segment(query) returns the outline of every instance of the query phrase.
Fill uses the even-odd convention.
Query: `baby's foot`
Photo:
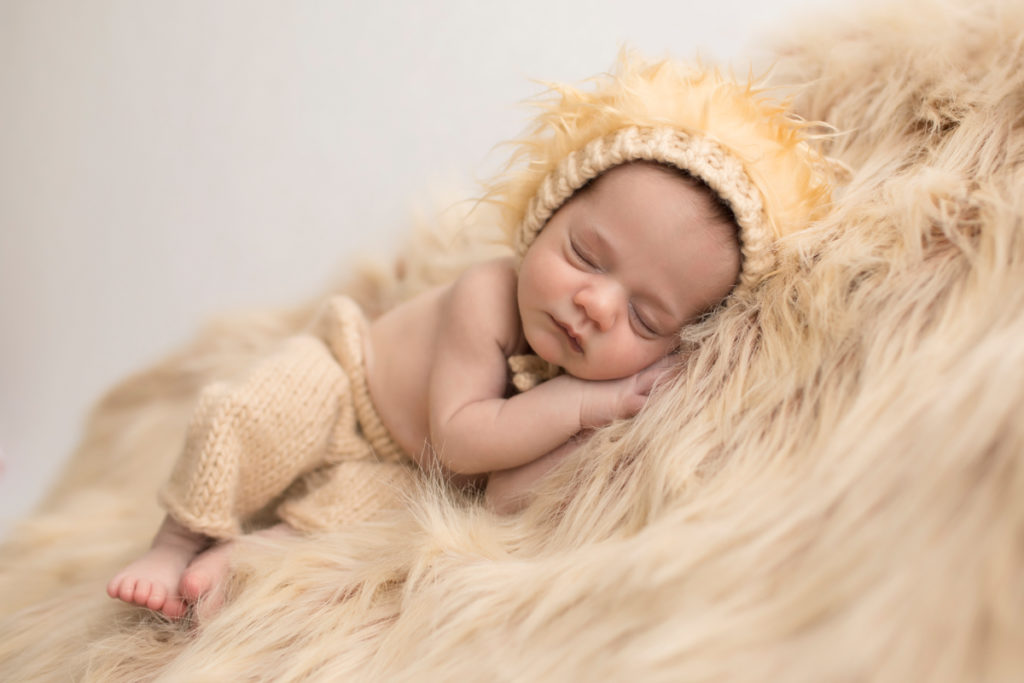
[[[171,619],[179,619],[185,613],[185,604],[177,590],[179,580],[193,554],[186,555],[173,549],[155,546],[140,558],[127,566],[108,583],[107,592],[110,597],[161,612]]]
[[[218,612],[223,605],[225,594],[225,581],[230,571],[230,554],[235,542],[229,540],[221,542],[196,556],[181,575],[178,590],[185,601],[195,605],[195,616],[198,622],[204,622]]]
[[[201,623],[215,615],[223,606],[226,593],[226,581],[230,573],[231,565],[231,554],[234,549],[236,540],[232,539],[223,541],[198,554],[182,573],[178,589],[181,595],[187,603],[194,605],[194,613],[197,621]],[[281,523],[273,527],[257,531],[252,535],[268,538],[287,538],[296,536],[297,532],[287,524]]]
[[[186,605],[178,591],[179,580],[189,563],[208,541],[205,537],[183,527],[168,516],[154,538],[153,544],[148,552],[117,574],[107,585],[107,592],[110,597],[161,612],[171,619],[178,619],[184,614]]]

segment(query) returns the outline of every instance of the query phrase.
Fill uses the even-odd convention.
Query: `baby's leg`
[[[210,618],[223,606],[225,594],[225,581],[230,571],[230,555],[238,539],[229,539],[213,546],[196,556],[181,575],[180,583],[178,587],[181,595],[187,603],[195,605],[195,617],[200,623]],[[257,531],[253,535],[271,538],[284,538],[296,535],[298,532],[287,524],[281,523],[273,527]]]
[[[179,582],[186,568],[192,560],[210,542],[206,536],[189,530],[167,515],[153,540],[151,548],[142,557],[128,565],[108,583],[107,592],[110,597],[159,611],[172,619],[180,618],[184,614],[186,606],[178,590]]]

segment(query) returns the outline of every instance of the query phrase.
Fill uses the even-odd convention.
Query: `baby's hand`
[[[644,405],[654,385],[674,364],[674,358],[670,356],[660,360],[631,376],[616,380],[593,381],[581,380],[583,393],[580,414],[581,427],[585,429],[603,426],[617,419],[625,419],[635,416]]]

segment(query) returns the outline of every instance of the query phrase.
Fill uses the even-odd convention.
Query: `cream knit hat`
[[[492,185],[485,198],[499,205],[518,256],[522,256],[554,212],[585,184],[610,168],[641,159],[674,166],[703,181],[729,205],[740,228],[742,267],[737,289],[752,287],[775,267],[774,240],[801,228],[824,215],[835,180],[843,166],[822,156],[807,142],[810,125],[786,112],[783,106],[766,98],[755,82],[740,82],[711,69],[668,61],[649,63],[623,52],[615,73],[593,79],[596,87],[588,92],[564,85],[551,85],[553,96],[539,103],[542,110],[529,133],[520,140],[502,179]]]

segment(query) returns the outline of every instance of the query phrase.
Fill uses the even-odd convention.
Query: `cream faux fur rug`
[[[241,550],[234,599],[215,620],[193,629],[108,600],[103,585],[117,566],[144,548],[160,517],[153,495],[181,444],[191,403],[200,385],[233,372],[306,319],[308,307],[225,320],[178,354],[115,388],[94,410],[81,445],[53,493],[0,550],[0,678],[7,680],[356,680],[931,681],[1024,680],[1024,242],[1024,5],[1015,0],[953,3],[932,0],[794,27],[778,49],[777,83],[810,84],[795,96],[804,117],[831,121],[842,133],[821,143],[855,170],[830,219],[782,244],[783,266],[765,286],[721,314],[674,381],[635,422],[606,430],[548,484],[537,503],[516,519],[496,519],[471,501],[451,501],[428,484],[396,519],[371,527]],[[359,277],[346,287],[376,311],[425,283],[448,278],[472,249],[445,256],[436,248],[400,262],[400,277]]]

